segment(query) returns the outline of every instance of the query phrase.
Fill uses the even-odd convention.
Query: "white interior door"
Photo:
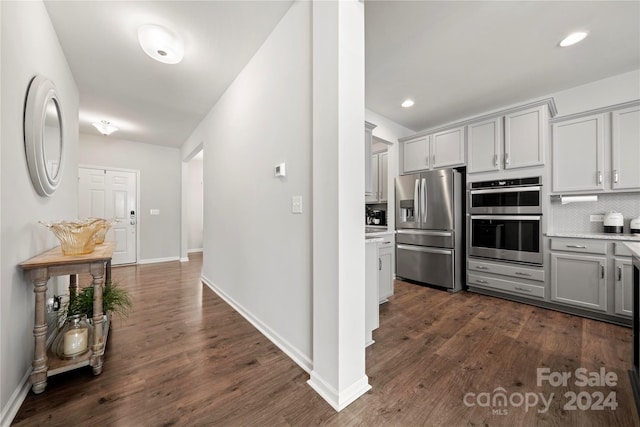
[[[117,220],[106,235],[106,241],[116,241],[116,248],[113,254],[112,265],[137,263],[137,182],[136,173],[112,170],[85,168],[79,168],[79,218],[94,217]]]

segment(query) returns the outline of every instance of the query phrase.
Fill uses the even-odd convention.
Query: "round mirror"
[[[32,80],[28,89],[27,100],[25,105],[24,126],[25,150],[30,177],[36,191],[43,196],[51,196],[58,187],[62,175],[64,138],[60,103],[53,82],[39,75]]]

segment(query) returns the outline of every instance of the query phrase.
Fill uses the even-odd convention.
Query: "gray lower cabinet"
[[[615,258],[614,274],[615,274],[615,314],[632,317],[633,311],[633,303],[632,299],[633,275],[632,262],[630,258],[625,259],[621,258]]]
[[[559,253],[551,253],[551,300],[560,303],[605,312],[607,311],[606,270],[607,258],[603,256],[580,255]]]
[[[388,297],[392,296],[394,292],[393,283],[393,274],[392,270],[394,246],[392,241],[385,241],[384,243],[380,243],[378,249],[378,264],[379,286],[379,303],[383,303],[388,301]]]

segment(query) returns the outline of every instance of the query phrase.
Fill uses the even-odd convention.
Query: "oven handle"
[[[477,219],[486,220],[541,220],[541,216],[537,215],[531,216],[533,215],[471,215],[471,220]]]
[[[523,192],[540,191],[542,186],[531,186],[529,187],[512,187],[504,188],[482,189],[474,189],[470,190],[472,195],[477,194],[505,193],[510,192]]]
[[[430,247],[416,246],[397,244],[397,249],[399,249],[417,252],[429,253],[447,255],[452,255],[454,250],[440,249],[432,248]]]

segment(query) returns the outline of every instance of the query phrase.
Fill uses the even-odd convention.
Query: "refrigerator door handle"
[[[450,237],[454,234],[450,231],[436,231],[424,230],[404,229],[399,229],[395,232],[398,234],[421,235],[434,236]]]
[[[432,253],[436,254],[449,255],[453,255],[453,250],[434,248],[430,247],[418,246],[407,245],[401,244],[397,244],[397,249],[399,249],[417,252]]]
[[[425,223],[427,219],[427,208],[428,210],[427,203],[427,196],[426,179],[422,177],[421,184],[421,204],[422,218],[422,222]]]
[[[414,213],[413,211],[415,221],[419,222],[419,209],[418,205],[419,201],[419,179],[415,179],[414,190]]]

